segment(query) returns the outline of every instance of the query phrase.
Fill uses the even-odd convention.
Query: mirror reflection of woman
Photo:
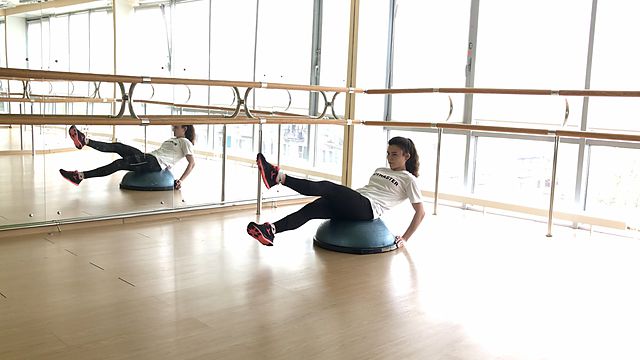
[[[63,177],[75,185],[79,185],[85,179],[110,175],[117,171],[124,170],[139,172],[154,172],[172,168],[175,164],[183,158],[187,158],[188,164],[182,175],[174,183],[174,189],[180,189],[184,180],[188,177],[195,165],[195,161],[193,148],[195,140],[195,129],[193,125],[176,125],[172,126],[174,137],[163,142],[159,148],[149,153],[145,153],[134,147],[117,142],[110,143],[89,139],[73,125],[69,129],[69,134],[76,148],[82,149],[85,145],[102,152],[116,153],[122,157],[109,164],[92,170],[82,171],[69,171],[62,169],[58,170]]]

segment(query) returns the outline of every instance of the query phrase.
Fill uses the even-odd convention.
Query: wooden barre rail
[[[537,89],[512,89],[490,88],[413,88],[391,89],[368,89],[322,86],[277,83],[259,82],[236,81],[157,77],[131,76],[39,70],[32,70],[12,68],[0,68],[0,78],[13,80],[42,81],[58,80],[67,81],[81,81],[121,83],[142,83],[180,85],[194,85],[275,89],[290,90],[344,92],[375,94],[447,93],[470,94],[496,94],[527,95],[544,95],[606,97],[640,97],[640,91],[622,90],[559,90]]]
[[[193,124],[204,125],[208,124],[219,125],[270,124],[294,124],[350,126],[351,125],[382,126],[398,128],[426,128],[484,132],[524,134],[542,136],[551,136],[592,139],[640,142],[640,135],[620,133],[581,131],[560,130],[537,128],[524,128],[500,126],[477,125],[456,123],[380,121],[332,119],[313,119],[296,116],[275,116],[251,118],[244,116],[231,119],[217,116],[199,115],[151,115],[138,118],[128,117],[115,118],[111,116],[63,115],[22,115],[0,114],[0,124],[5,125],[13,124],[34,125],[161,125],[188,125]]]
[[[640,91],[635,91],[597,90],[555,90],[533,89],[511,89],[489,88],[409,88],[407,89],[368,89],[364,91],[367,94],[407,94],[430,93],[446,93],[469,94],[486,94],[521,95],[550,95],[569,96],[598,97],[640,97]]]
[[[34,96],[33,95],[29,98],[7,97],[0,97],[0,102],[33,103],[114,103],[122,101],[121,99],[107,98],[98,98],[74,96],[44,96],[40,95]],[[232,112],[234,108],[228,107],[209,105],[186,104],[163,101],[150,100],[134,99],[133,101],[138,104],[148,104],[168,106],[179,108],[184,108],[204,110],[215,110]],[[250,111],[257,115],[299,116],[304,118],[306,116],[294,113],[274,111],[256,110],[255,109]]]
[[[425,123],[390,121],[362,121],[363,125],[376,126],[401,127],[430,128],[477,131],[492,132],[512,133],[536,135],[550,135],[552,130],[539,128],[525,128],[501,126],[479,125],[456,123]]]
[[[0,124],[54,125],[170,125],[204,125],[208,124],[217,125],[272,124],[311,124],[334,125],[348,125],[352,123],[344,120],[326,119],[318,119],[302,118],[294,116],[264,117],[258,117],[254,118],[244,117],[231,118],[202,115],[151,115],[138,118],[130,117],[125,117],[115,118],[111,116],[62,115],[20,115],[0,114]]]
[[[104,98],[86,98],[72,97],[68,98],[58,97],[42,97],[20,98],[8,98],[0,97],[0,102],[32,103],[97,103],[114,103],[118,101],[116,99]]]
[[[208,105],[185,104],[169,102],[153,100],[144,100],[134,99],[134,102],[138,104],[144,103],[145,104],[152,104],[157,105],[170,106],[178,108],[183,108],[205,110],[234,111],[234,108],[228,107]],[[270,111],[252,109],[251,112],[255,115],[267,115],[292,116],[298,116],[302,118],[306,118],[306,115],[302,115],[288,112]]]
[[[138,84],[146,83],[153,84],[182,85],[193,85],[212,86],[257,88],[291,90],[314,91],[346,92],[363,93],[363,89],[339,87],[319,86],[275,83],[259,82],[234,81],[216,80],[209,80],[182,78],[151,77],[135,76],[128,76],[101,74],[36,70],[30,70],[11,68],[0,68],[0,78],[4,79],[13,80],[39,81],[50,80],[82,81],[93,82],[127,83]]]

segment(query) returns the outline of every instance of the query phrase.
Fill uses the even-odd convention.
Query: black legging
[[[119,154],[122,158],[118,159],[107,165],[88,171],[84,171],[84,178],[101,177],[109,175],[120,170],[127,170],[139,172],[148,172],[161,171],[162,169],[154,155],[146,154],[135,148],[118,142],[112,143],[107,143],[94,140],[90,140],[87,145],[99,151]]]
[[[316,196],[321,196],[320,198],[306,205],[299,210],[274,223],[277,232],[281,232],[295,229],[312,219],[368,220],[373,220],[373,213],[369,199],[368,199],[356,191],[344,186],[327,181],[319,181],[317,182],[304,179],[299,179],[286,175],[285,185],[303,195]]]

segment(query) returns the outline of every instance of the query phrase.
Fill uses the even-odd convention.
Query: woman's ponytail
[[[195,127],[192,125],[184,125],[185,129],[186,128],[185,132],[185,136],[194,146],[195,144],[195,140],[196,136],[195,131]]]
[[[389,140],[388,144],[397,146],[401,148],[403,152],[408,153],[410,157],[405,164],[407,170],[416,177],[420,176],[419,175],[419,166],[420,168],[419,156],[416,148],[412,140],[408,138],[398,136],[393,138]]]

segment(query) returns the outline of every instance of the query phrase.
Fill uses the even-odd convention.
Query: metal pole
[[[227,135],[227,124],[223,125],[222,134],[223,139],[222,142],[222,163],[221,180],[222,178],[221,185],[222,183],[221,190],[221,201],[224,202],[226,197],[225,193],[226,187],[226,173],[227,151],[226,143]]]
[[[480,0],[472,0],[470,7],[470,14],[467,56],[465,70],[465,87],[475,87],[475,63],[478,38],[479,12]],[[474,192],[475,170],[475,160],[476,154],[472,153],[472,147],[477,147],[477,138],[473,138],[473,131],[466,135],[464,167],[464,186],[466,191],[470,193]],[[472,124],[473,100],[473,94],[465,94],[464,98],[463,123],[468,124]],[[468,205],[464,204],[465,209]]]
[[[553,212],[554,200],[555,188],[556,182],[557,164],[559,143],[560,139],[558,135],[556,135],[554,145],[554,154],[552,170],[551,186],[550,199],[548,221],[548,230],[547,237],[552,237]]]
[[[32,156],[35,156],[36,151],[35,146],[35,134],[34,125],[31,125],[31,132],[32,150]]]
[[[578,209],[584,210],[586,206],[588,171],[588,155],[585,155],[586,149],[586,139],[582,139],[578,146],[578,154],[576,176],[576,180],[574,190],[574,203]],[[597,10],[598,0],[592,0],[591,18],[586,67],[585,82],[584,89],[591,89],[591,80],[593,60],[593,54],[597,14]],[[587,130],[589,104],[590,98],[584,96],[583,103],[580,130],[585,131]],[[578,227],[578,222],[573,222],[574,229]]]
[[[32,152],[32,156],[34,156],[36,155],[36,151],[35,132],[34,125],[31,125],[31,130]],[[34,114],[34,107],[33,102],[30,106],[30,113],[33,114]]]
[[[322,26],[323,4],[323,0],[314,0],[312,39],[310,79],[310,85],[319,85],[321,52],[322,36]],[[318,92],[310,92],[309,101],[309,115],[314,116],[318,113]]]
[[[435,183],[434,202],[433,215],[437,215],[438,194],[439,192],[439,177],[440,169],[441,147],[441,141],[442,137],[443,129],[439,128],[438,131],[437,155],[436,164],[435,179]]]
[[[21,124],[19,125],[20,129],[20,150],[23,151],[24,149],[24,134],[23,136],[24,126],[26,125]],[[23,104],[19,104],[19,112],[22,116],[23,112]],[[9,106],[11,106],[10,104]]]
[[[261,195],[262,181],[260,172],[258,170],[257,198],[257,202],[256,203],[257,207],[256,210],[256,214],[259,215],[261,214],[262,204],[261,200]],[[262,124],[258,124],[258,147],[260,153],[262,150]]]
[[[389,25],[387,37],[386,79],[385,80],[385,84],[386,88],[393,88],[393,71],[394,49],[395,39],[394,41],[396,22],[395,20],[398,9],[398,4],[397,0],[389,0],[390,7],[389,14]],[[392,109],[392,94],[385,95],[384,110],[384,121],[390,121]]]
[[[280,165],[281,161],[281,156],[282,136],[282,124],[278,124],[278,132],[277,151],[277,162],[278,166]],[[259,148],[260,152],[262,151],[261,142],[261,140],[259,140]]]

